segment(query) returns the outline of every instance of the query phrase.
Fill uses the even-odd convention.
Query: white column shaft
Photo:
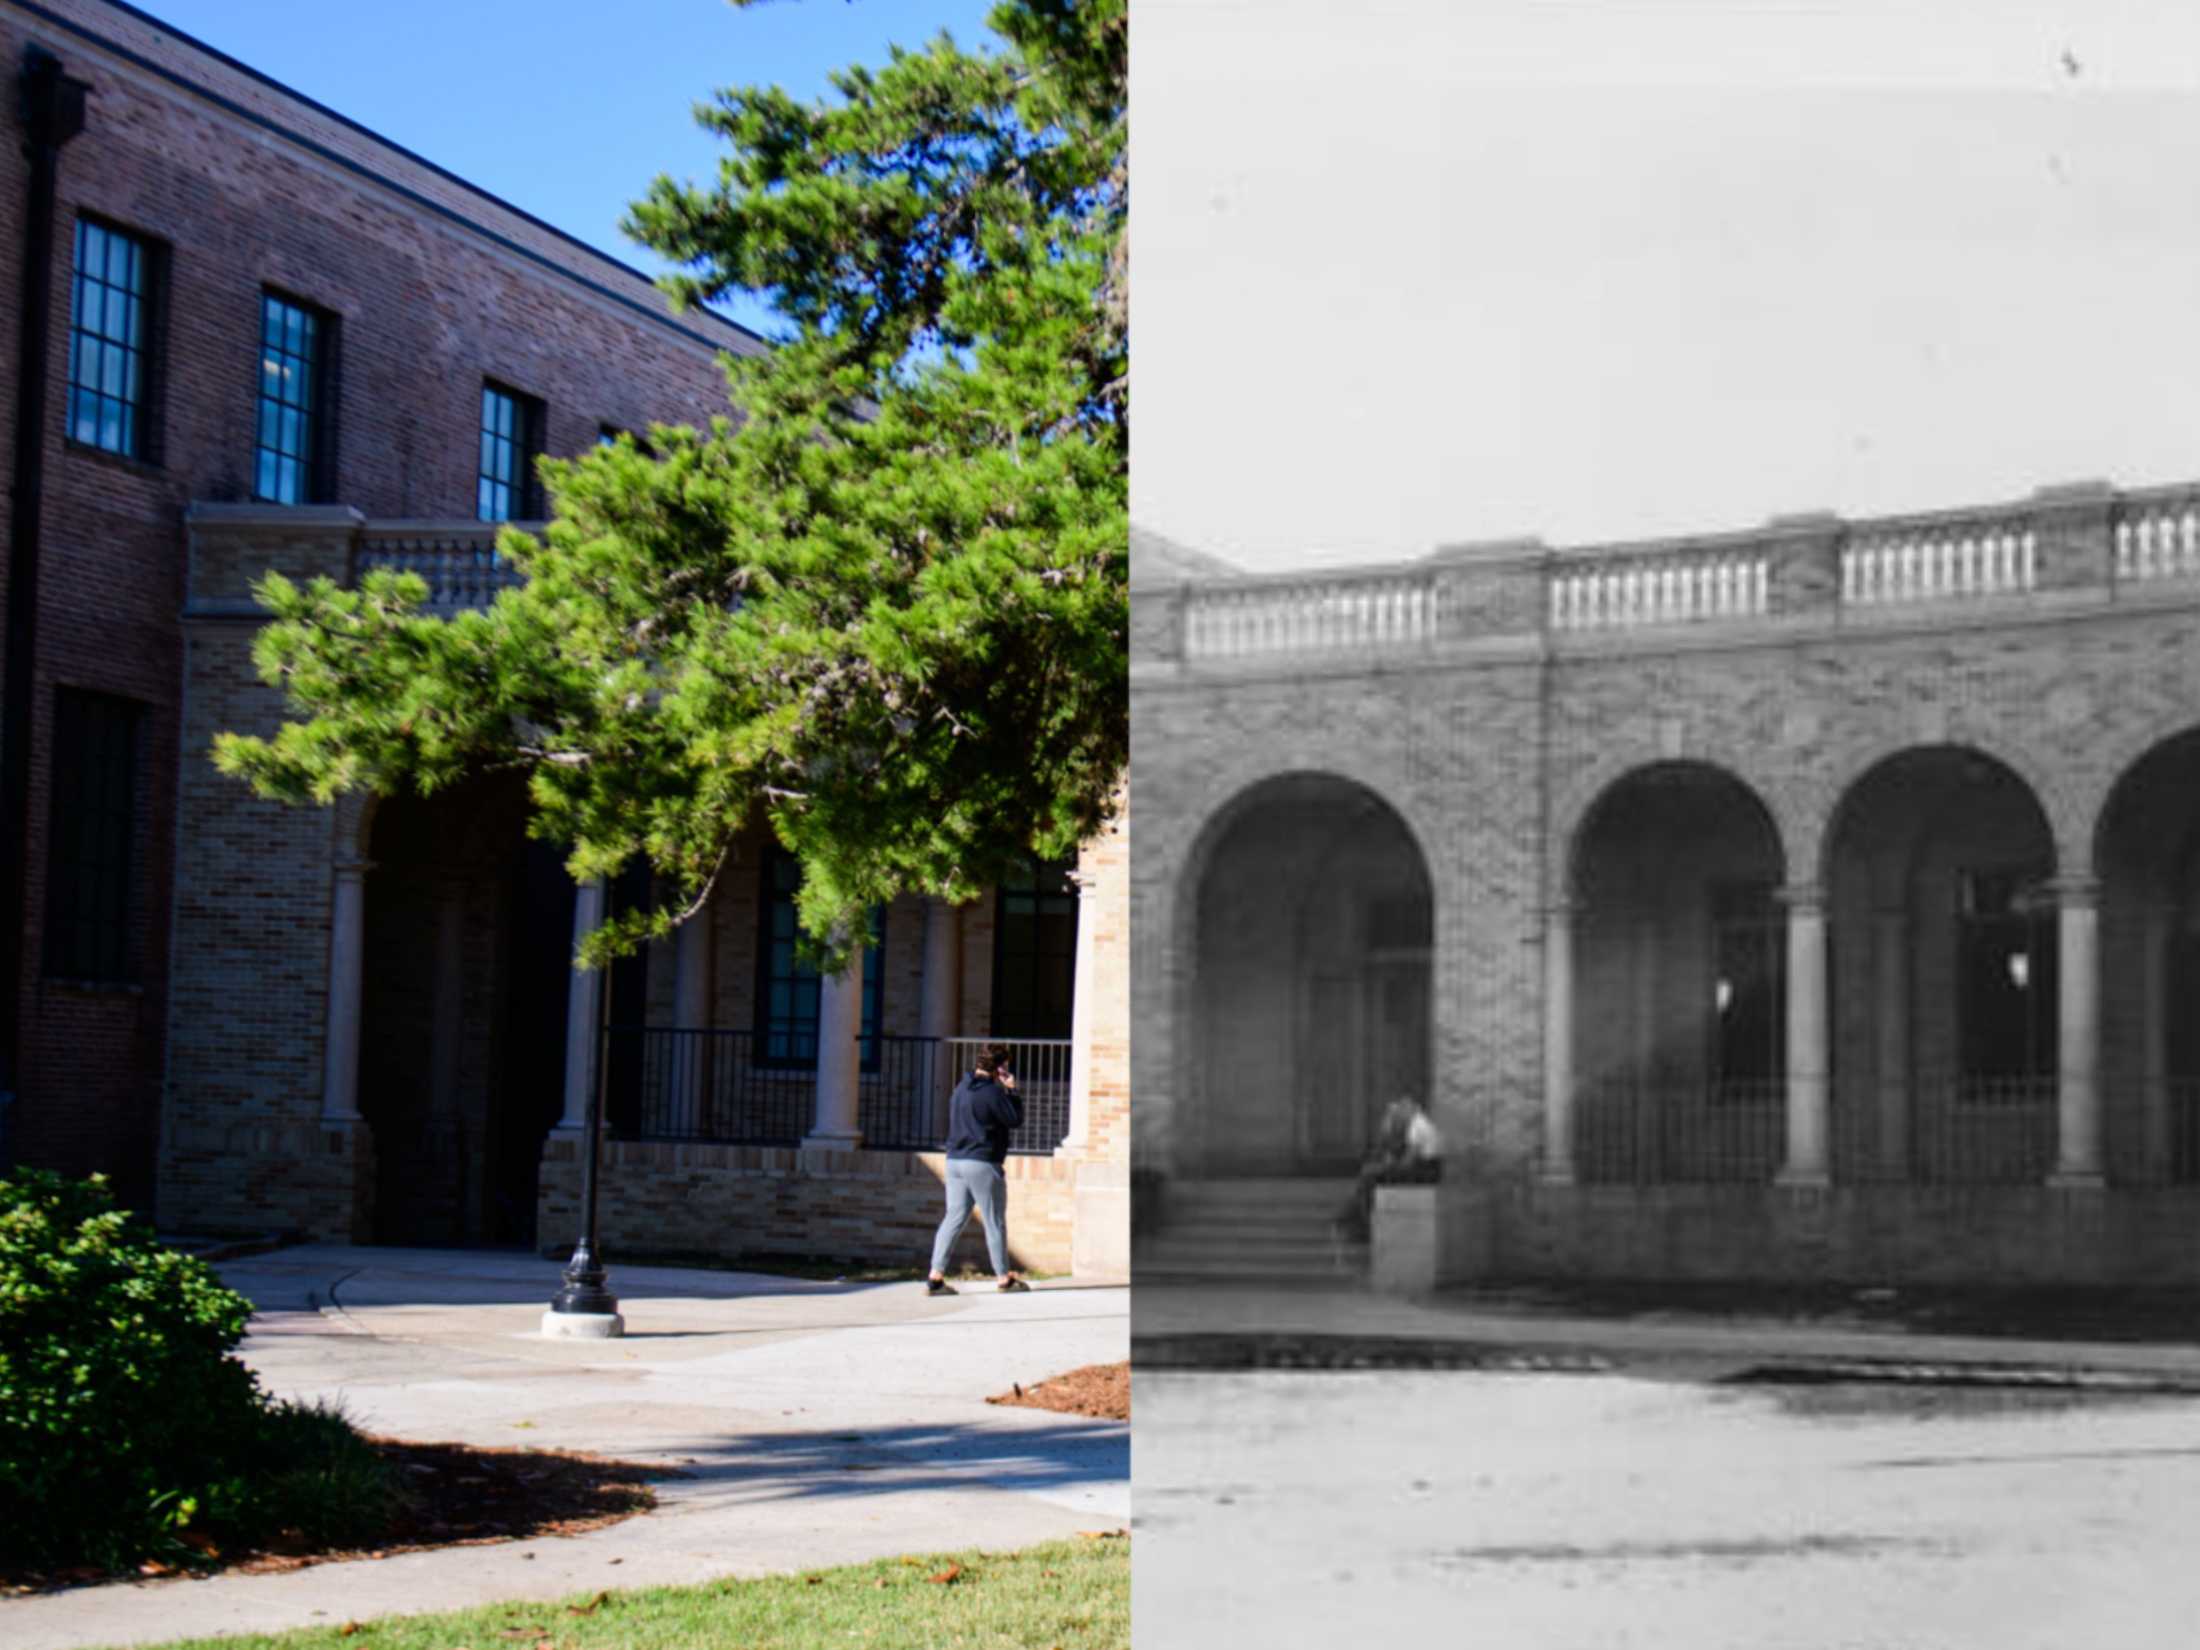
[[[956,907],[941,899],[933,898],[925,902],[924,956],[920,1008],[920,1034],[926,1038],[949,1039],[959,1033],[961,972],[960,915]]]
[[[2068,1184],[2094,1184],[2102,1179],[2102,1120],[2098,1080],[2099,986],[2097,889],[2091,882],[2072,879],[2059,884],[2059,1015],[2058,1148],[2055,1179]]]
[[[1555,907],[1546,913],[1544,934],[1544,1139],[1541,1172],[1543,1180],[1560,1185],[1573,1182],[1576,1172],[1574,1145],[1574,1004],[1573,913],[1569,907]]]
[[[370,865],[359,861],[334,866],[322,1117],[324,1122],[346,1124],[358,1121],[357,1086],[360,1047],[363,981],[365,875]]]
[[[1828,1137],[1828,1018],[1825,917],[1822,892],[1812,886],[1787,891],[1787,960],[1788,964],[1786,1110],[1787,1132],[1786,1159],[1779,1177],[1784,1184],[1823,1185],[1829,1178]]]
[[[596,1083],[603,979],[602,970],[582,970],[576,966],[570,969],[563,1110],[559,1128],[578,1131],[586,1127],[586,1110]],[[576,891],[574,923],[575,946],[603,923],[607,888],[600,878],[580,884]]]
[[[860,1143],[858,1108],[860,1078],[863,951],[858,947],[844,970],[821,980],[818,1031],[818,1052],[813,1129],[804,1142],[805,1146],[853,1151]]]

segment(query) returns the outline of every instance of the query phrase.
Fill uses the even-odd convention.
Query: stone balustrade
[[[412,572],[429,585],[428,613],[439,616],[489,605],[499,591],[519,584],[523,577],[496,549],[497,524],[461,521],[448,523],[418,522],[365,523],[354,556],[354,580],[378,570]]]
[[[2200,492],[2181,490],[2174,493],[2127,500],[2115,524],[2114,573],[2118,583],[2138,583],[2200,577]]]
[[[1427,569],[1401,573],[1348,574],[1274,580],[1251,580],[1198,587],[1186,605],[1183,621],[1185,655],[1194,658],[1229,658],[1271,653],[1385,649],[1426,645],[1439,634],[1437,578]]]
[[[1327,657],[1471,646],[1480,641],[1585,649],[1739,628],[1857,627],[1978,612],[1981,620],[2039,603],[2183,600],[2200,592],[2200,485],[2124,492],[2090,483],[2048,488],[2009,506],[1850,521],[1830,516],[1785,517],[1752,532],[1558,550],[1519,540],[1440,553],[1423,563],[1272,577],[1226,578],[1140,588],[1134,600],[1134,659],[1210,668],[1282,657]]]
[[[1659,557],[1636,556],[1582,567],[1561,567],[1550,577],[1550,621],[1559,630],[1605,630],[1763,616],[1769,605],[1769,558],[1759,551]]]
[[[2037,582],[2037,537],[2021,515],[1864,527],[1841,549],[1841,600],[1851,606],[1903,605],[2030,592]]]

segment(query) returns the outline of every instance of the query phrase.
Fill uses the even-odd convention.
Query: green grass
[[[693,1650],[704,1645],[756,1650],[804,1650],[821,1646],[960,1647],[981,1650],[1126,1650],[1130,1643],[1130,1555],[1127,1537],[1051,1543],[1011,1553],[965,1552],[889,1560],[789,1576],[577,1596],[551,1604],[504,1603],[460,1612],[343,1622],[278,1634],[175,1641],[161,1650],[530,1650],[545,1640],[556,1650]],[[343,1569],[323,1569],[322,1597],[343,1598]]]

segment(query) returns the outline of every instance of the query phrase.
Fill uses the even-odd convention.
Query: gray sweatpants
[[[946,1163],[947,1212],[936,1233],[931,1260],[931,1271],[944,1274],[951,1251],[975,1204],[982,1219],[993,1271],[1001,1276],[1009,1270],[1005,1226],[1006,1186],[1002,1168],[980,1160],[949,1159]]]

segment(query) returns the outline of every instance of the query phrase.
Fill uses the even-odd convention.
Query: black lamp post
[[[541,1329],[545,1335],[572,1338],[611,1338],[623,1335],[624,1326],[616,1297],[607,1290],[607,1273],[597,1255],[598,1182],[603,1106],[603,992],[600,985],[594,995],[595,1023],[589,1030],[593,1039],[582,1135],[582,1228],[563,1274],[563,1284],[544,1315]],[[583,889],[582,898],[598,901],[595,915],[601,919],[602,884]]]
[[[607,1274],[597,1255],[597,1178],[600,1153],[602,1108],[599,1083],[587,1106],[582,1168],[582,1229],[563,1274],[564,1284],[551,1303],[551,1314],[619,1318],[617,1299],[606,1289]],[[623,1328],[623,1324],[603,1332],[616,1336]],[[560,1329],[559,1333],[574,1333],[573,1329]]]

